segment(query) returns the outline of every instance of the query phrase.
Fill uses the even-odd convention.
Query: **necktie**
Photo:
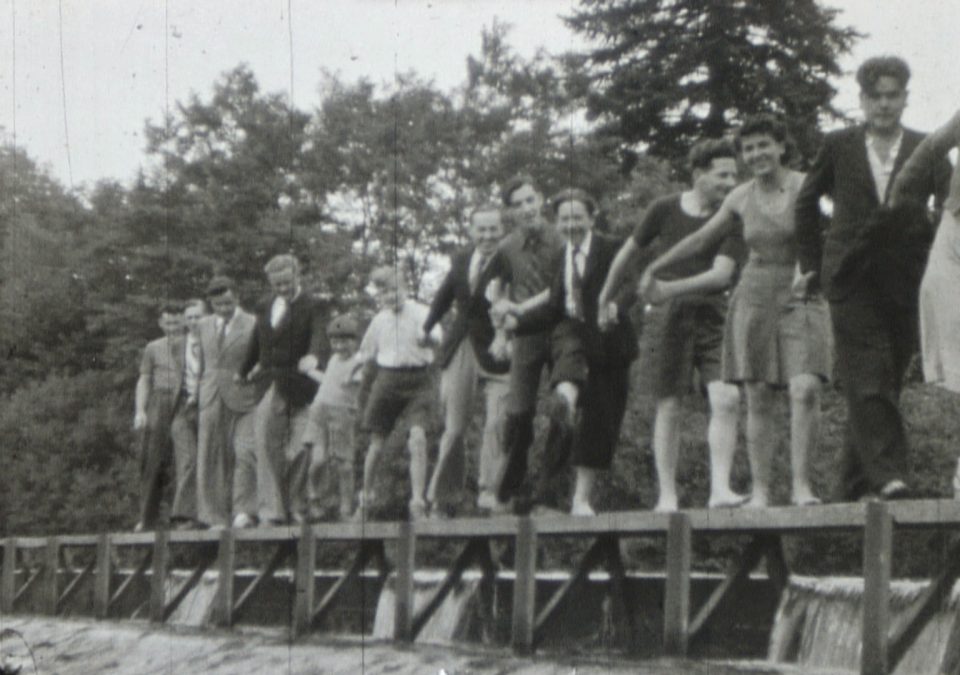
[[[218,351],[222,349],[226,334],[227,321],[221,317],[217,319],[219,320],[218,342]]]
[[[572,251],[571,262],[572,267],[571,274],[571,296],[574,318],[583,319],[582,286],[583,280],[582,275],[582,271],[580,266],[582,254],[579,246],[575,246]]]
[[[476,263],[472,266],[469,277],[469,285],[471,293],[472,294],[476,292],[478,283],[481,275],[486,266],[489,256],[485,254],[478,254],[475,259]]]
[[[203,367],[203,357],[201,347],[198,341],[195,340],[191,342],[191,351],[193,358],[193,362],[192,366],[195,374],[198,376],[202,373]]]

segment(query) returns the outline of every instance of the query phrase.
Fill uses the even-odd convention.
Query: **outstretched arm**
[[[926,137],[913,152],[896,177],[890,193],[890,207],[897,208],[915,202],[925,202],[929,192],[929,188],[937,179],[937,171],[950,149],[960,144],[960,111],[957,111],[949,121]]]
[[[641,292],[645,296],[657,273],[676,263],[690,258],[705,251],[708,247],[729,233],[731,228],[735,223],[735,213],[729,195],[720,208],[703,226],[680,241],[667,251],[652,262],[646,269],[641,280]]]
[[[654,281],[645,297],[650,303],[657,304],[673,298],[699,293],[712,293],[728,288],[732,283],[736,267],[735,260],[726,255],[720,254],[714,258],[713,264],[710,269],[695,275],[680,279],[668,281]]]
[[[607,305],[616,289],[618,289],[623,282],[624,277],[633,266],[640,251],[633,237],[629,237],[620,248],[612,263],[598,297],[598,303],[601,307]]]

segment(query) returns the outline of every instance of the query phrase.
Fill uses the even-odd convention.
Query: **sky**
[[[586,46],[584,39],[568,30],[560,17],[576,8],[573,0],[181,0],[0,0],[0,129],[67,187],[89,186],[104,178],[128,183],[147,163],[143,133],[145,119],[161,120],[165,109],[195,93],[206,98],[218,76],[242,62],[250,65],[263,91],[290,95],[296,107],[310,111],[319,104],[318,86],[323,68],[350,82],[364,76],[379,84],[391,81],[395,73],[412,70],[447,90],[464,82],[466,56],[480,52],[481,29],[496,20],[512,25],[508,41],[521,55],[530,56],[541,47],[553,53]],[[928,131],[947,119],[960,104],[960,0],[827,0],[826,5],[842,10],[838,21],[868,35],[840,62],[847,74],[836,82],[839,108],[856,113],[858,102],[852,74],[860,60],[878,53],[896,53],[907,59],[914,72],[905,124]]]

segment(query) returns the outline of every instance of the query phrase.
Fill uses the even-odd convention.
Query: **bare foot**
[[[708,502],[708,508],[712,509],[733,508],[743,506],[748,500],[750,496],[733,492],[729,492],[716,495],[711,495]]]
[[[769,498],[764,495],[758,495],[754,494],[743,506],[745,508],[765,508],[769,507]]]
[[[669,498],[661,497],[658,501],[653,510],[654,512],[665,513],[674,512],[678,510],[678,501],[676,497]]]

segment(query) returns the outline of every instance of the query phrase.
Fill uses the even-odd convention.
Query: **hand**
[[[495,327],[502,327],[504,323],[505,318],[509,315],[517,313],[517,306],[506,298],[502,298],[493,303],[490,312],[491,320]]]
[[[416,339],[418,346],[423,348],[427,347],[431,344],[432,340],[431,335],[425,331],[423,327],[419,327],[417,331]]]
[[[648,303],[654,305],[660,304],[666,301],[669,297],[665,290],[663,282],[656,279],[652,279],[650,284],[643,295],[644,300]]]
[[[146,413],[142,411],[137,411],[134,417],[133,426],[134,430],[140,430],[146,427],[147,419]]]
[[[809,298],[811,294],[810,289],[811,284],[816,274],[813,270],[805,273],[801,272],[799,266],[797,266],[792,283],[791,290],[793,298],[805,300]]]
[[[509,313],[504,316],[502,323],[502,328],[508,331],[515,331],[519,323],[517,317],[514,313]]]
[[[319,362],[317,357],[312,354],[307,354],[299,359],[297,368],[300,373],[306,374],[316,369]]]
[[[612,329],[614,325],[618,322],[618,309],[616,303],[612,302],[603,303],[599,308],[598,313],[598,326],[601,332],[606,332]]]

